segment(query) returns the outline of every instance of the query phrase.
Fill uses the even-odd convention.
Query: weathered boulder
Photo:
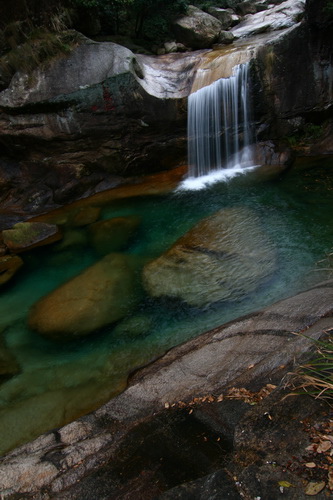
[[[0,257],[0,285],[7,283],[17,272],[21,268],[23,264],[23,260],[19,256],[15,255],[5,255]]]
[[[228,28],[232,26],[232,15],[228,10],[217,7],[212,6],[207,9],[209,14],[216,18],[220,21],[222,30],[226,30]]]
[[[214,17],[193,6],[189,6],[187,14],[178,18],[173,24],[172,28],[178,41],[186,45],[195,49],[208,48],[216,41],[222,28],[221,22]]]
[[[35,304],[30,312],[29,321],[30,328],[51,339],[66,340],[86,335],[106,325],[114,322],[125,316],[136,300],[134,274],[128,258],[120,254],[110,254],[77,276],[55,290]]]
[[[260,228],[259,221],[254,213],[244,208],[232,208],[221,210],[215,214],[201,221],[175,243],[168,251],[158,258],[145,266],[143,275],[144,285],[149,294],[154,297],[164,296],[178,298],[193,306],[203,306],[216,301],[237,299],[242,297],[257,288],[264,278],[272,273],[275,267],[275,253],[269,240]]]
[[[224,31],[222,30],[219,35],[218,39],[217,40],[217,44],[229,44],[233,42],[235,38],[234,34],[230,31]]]
[[[38,222],[22,222],[14,225],[12,229],[4,230],[2,233],[4,243],[12,251],[17,253],[27,251],[39,246],[47,245],[55,242],[61,239],[62,235],[59,229],[56,225]]]
[[[93,224],[89,227],[90,241],[92,245],[99,254],[103,255],[124,249],[127,245],[130,239],[135,233],[140,224],[141,220],[140,217],[134,215],[132,216],[114,217],[114,218],[97,222]]]

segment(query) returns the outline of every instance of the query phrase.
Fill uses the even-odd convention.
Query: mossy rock
[[[27,251],[39,246],[47,245],[55,242],[61,239],[62,235],[58,227],[58,226],[41,222],[22,222],[14,225],[12,229],[4,230],[2,233],[4,243],[10,250],[17,253]]]

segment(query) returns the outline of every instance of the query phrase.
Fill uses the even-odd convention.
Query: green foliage
[[[139,37],[148,33],[154,37],[158,35],[161,36],[167,31],[169,22],[172,16],[186,11],[188,4],[188,0],[88,0],[72,0],[73,4],[77,6],[85,9],[93,15],[97,16],[103,21],[105,25],[113,26],[113,31],[117,34],[121,31],[124,35],[128,25],[132,35]]]
[[[289,146],[292,148],[302,147],[310,144],[320,139],[320,138],[323,133],[323,129],[322,125],[317,125],[309,122],[304,125],[298,132],[292,135],[285,137],[285,139]]]
[[[77,42],[77,35],[71,31],[66,31],[58,33],[48,31],[44,28],[37,28],[31,30],[28,34],[18,30],[17,38],[11,38],[11,45],[12,49],[4,54],[0,59],[0,70],[1,80],[0,84],[4,88],[9,84],[12,77],[17,71],[28,73],[28,74],[38,67],[46,63],[52,58],[60,54],[69,52]]]

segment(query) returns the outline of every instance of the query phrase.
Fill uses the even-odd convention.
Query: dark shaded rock
[[[12,251],[18,253],[30,250],[33,248],[40,246],[48,245],[61,239],[62,235],[57,226],[50,224],[38,222],[22,222],[14,225],[12,229],[3,230],[2,235],[5,245]]]
[[[153,325],[152,318],[143,314],[141,314],[123,320],[117,324],[112,333],[116,336],[133,338],[140,336],[144,336],[148,334],[151,329]]]
[[[23,260],[19,256],[13,255],[5,255],[0,257],[0,285],[7,283],[17,272],[21,268],[23,264]]]
[[[100,207],[89,206],[87,207],[83,207],[79,209],[72,214],[71,220],[70,222],[72,226],[76,227],[80,227],[85,226],[91,224],[95,222],[99,219],[101,211]]]
[[[4,382],[14,376],[20,372],[20,368],[19,364],[13,354],[9,350],[6,345],[4,339],[0,335],[0,385]]]
[[[293,157],[292,153],[290,149],[285,147],[281,148],[277,147],[272,141],[266,141],[264,142],[257,142],[255,146],[255,150],[254,155],[255,160],[254,160],[256,164],[265,165],[275,165],[288,166],[292,163]]]
[[[108,253],[124,249],[136,232],[141,222],[141,218],[134,215],[133,216],[117,217],[110,219],[97,222],[93,224],[89,227],[90,241],[92,245],[100,255],[104,255]]]
[[[305,500],[309,498],[305,491],[307,482],[300,472],[301,467],[297,467],[297,463],[302,464],[306,459],[306,449],[310,442],[309,437],[308,426],[316,424],[327,415],[327,408],[325,404],[306,395],[298,396],[290,396],[289,392],[279,388],[260,404],[252,408],[239,423],[235,430],[233,463],[230,470],[237,475],[243,493],[248,494],[254,492],[260,498],[280,499],[282,492],[288,498],[295,500]],[[327,498],[327,493],[324,491],[315,497],[321,500]],[[290,483],[293,487],[280,489],[284,482]],[[288,467],[294,462],[294,467]]]
[[[320,30],[314,26],[321,9],[313,17],[314,24],[309,23],[309,9],[313,8],[313,3],[307,1],[305,12],[308,22],[299,24],[288,31],[273,43],[263,46],[258,50],[255,62],[254,83],[254,100],[256,117],[267,126],[263,138],[274,138],[281,137],[297,146],[305,139],[306,147],[301,148],[303,154],[320,151],[323,153],[332,151],[332,146],[329,138],[332,125],[332,100],[330,76],[333,70],[333,45],[329,18]],[[316,129],[316,134],[312,137],[308,130]]]
[[[214,17],[193,6],[188,6],[187,14],[179,18],[173,23],[172,28],[176,36],[177,41],[195,49],[208,48],[216,41],[222,28],[220,21]]]
[[[166,252],[161,256],[145,266],[143,275],[144,285],[149,294],[154,297],[168,296],[178,298],[192,305],[201,306],[221,300],[235,299],[245,295],[256,288],[263,279],[272,273],[275,267],[275,254],[270,242],[260,228],[259,221],[254,213],[243,208],[233,208],[222,210],[200,222],[191,230],[182,237]]]
[[[251,1],[243,1],[245,2],[238,3],[236,6],[236,11],[239,15],[244,16],[248,14],[254,14],[258,11],[257,10],[255,3]]]
[[[174,488],[159,496],[157,500],[228,500],[226,499],[235,500],[240,500],[244,498],[237,490],[235,483],[224,470],[218,470],[218,471],[197,480],[183,484]]]
[[[235,37],[232,32],[228,31],[221,31],[217,40],[217,43],[220,44],[229,44],[233,42],[235,38]]]
[[[34,305],[29,315],[29,326],[41,334],[52,339],[65,340],[89,334],[106,325],[114,322],[124,317],[137,299],[135,285],[134,272],[131,268],[129,260],[120,254],[110,254],[77,276],[55,290]]]
[[[225,30],[232,26],[233,21],[232,19],[232,15],[228,10],[217,7],[209,7],[207,10],[209,14],[216,18],[220,21],[222,30]]]

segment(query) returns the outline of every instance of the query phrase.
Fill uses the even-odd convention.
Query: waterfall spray
[[[188,105],[188,142],[189,178],[196,178],[209,175],[222,169],[231,169],[235,170],[244,169],[253,165],[250,145],[254,142],[250,120],[250,109],[248,85],[248,75],[249,63],[243,63],[234,68],[233,75],[228,78],[222,78],[196,91],[189,96]]]

